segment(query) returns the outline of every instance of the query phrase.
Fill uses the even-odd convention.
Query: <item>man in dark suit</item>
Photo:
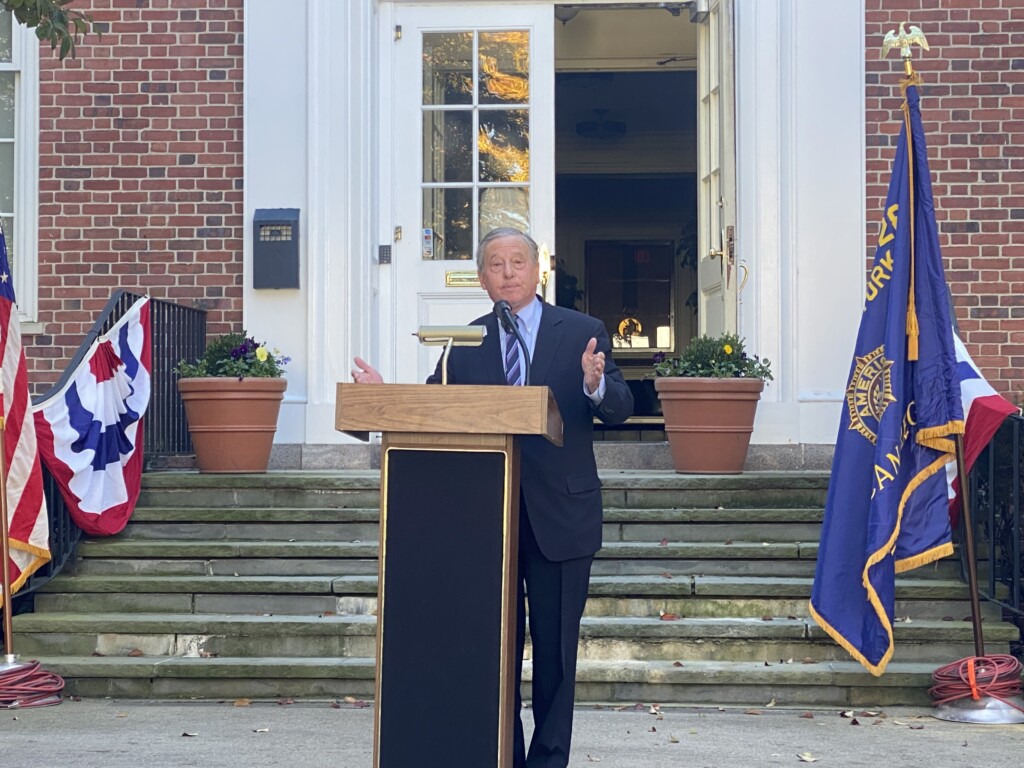
[[[572,726],[576,661],[580,621],[586,601],[592,560],[601,545],[602,512],[600,487],[593,450],[593,416],[611,424],[621,423],[631,414],[634,400],[622,375],[612,360],[608,333],[600,321],[575,311],[542,303],[536,294],[540,276],[537,244],[529,236],[508,227],[489,232],[477,248],[479,280],[493,302],[508,301],[531,355],[530,384],[551,387],[564,423],[563,446],[556,447],[540,436],[521,437],[518,623],[514,768],[564,768],[568,765]],[[525,359],[521,349],[508,340],[494,313],[473,320],[488,330],[480,347],[454,347],[448,362],[449,384],[524,384]],[[526,751],[521,718],[520,684],[525,631],[526,602],[529,608],[533,661],[532,700],[535,726],[530,748]],[[381,381],[379,373],[357,357],[354,381]],[[427,382],[440,382],[440,366]]]

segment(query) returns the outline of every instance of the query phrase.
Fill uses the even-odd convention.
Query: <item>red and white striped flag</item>
[[[1012,414],[1019,413],[1019,409],[996,392],[980,372],[955,331],[953,337],[957,363],[957,376],[960,382],[961,396],[965,421],[964,444],[965,472],[969,472],[982,451],[989,443],[1005,419]],[[960,510],[959,487],[956,462],[950,462],[946,467],[951,523],[956,526]]]
[[[31,413],[25,356],[22,349],[20,328],[5,238],[0,230],[0,353],[3,359],[0,374],[0,399],[2,403],[4,456],[7,475],[8,535],[10,550],[10,559],[7,565],[11,576],[12,594],[20,588],[31,574],[50,559],[48,544],[48,521],[34,423]]]

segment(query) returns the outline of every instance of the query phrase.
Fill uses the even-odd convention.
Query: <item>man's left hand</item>
[[[595,352],[597,342],[597,338],[591,338],[582,356],[582,368],[584,375],[584,382],[585,388],[588,394],[592,394],[597,391],[604,373],[605,365],[605,356],[604,352]]]

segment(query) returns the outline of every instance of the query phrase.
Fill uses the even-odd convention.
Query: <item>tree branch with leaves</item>
[[[66,8],[75,0],[0,0],[0,7],[11,12],[17,22],[29,28],[34,28],[37,38],[41,41],[50,41],[51,50],[58,51],[59,59],[63,60],[69,55],[75,59],[76,44],[92,29],[92,17],[80,11]]]

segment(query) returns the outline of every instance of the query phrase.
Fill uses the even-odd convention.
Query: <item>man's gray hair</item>
[[[476,253],[476,263],[479,271],[484,270],[484,261],[486,250],[490,243],[497,239],[505,237],[518,237],[524,242],[534,264],[539,263],[539,249],[537,243],[528,235],[519,230],[512,227],[501,227],[492,230],[485,235],[479,244]]]

